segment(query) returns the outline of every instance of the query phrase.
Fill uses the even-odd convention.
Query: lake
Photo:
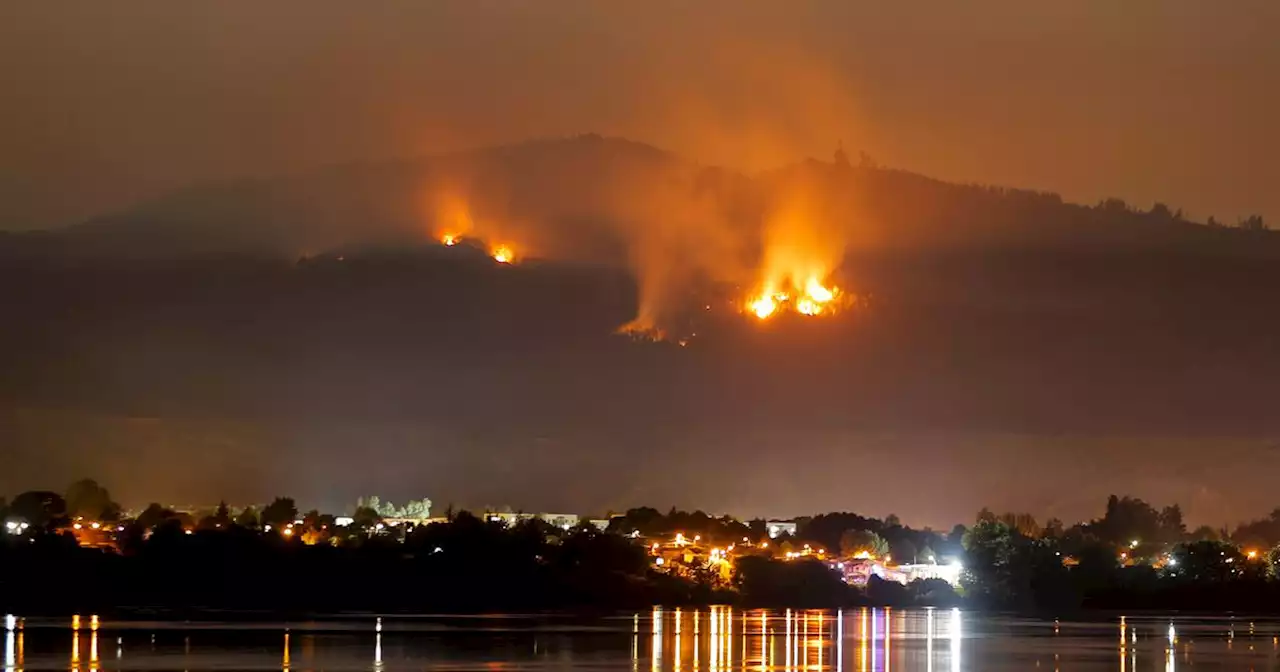
[[[575,669],[608,672],[714,672],[803,670],[807,672],[1003,670],[1280,670],[1280,620],[1170,615],[1099,616],[1085,620],[1043,620],[985,615],[955,610],[854,609],[839,611],[770,611],[715,609],[663,609],[605,617],[530,615],[472,616],[348,616],[301,621],[133,620],[106,619],[88,614],[64,618],[5,616],[4,672],[24,670],[460,670],[486,672]]]

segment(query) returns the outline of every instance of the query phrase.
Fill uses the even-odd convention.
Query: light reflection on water
[[[421,669],[497,672],[585,667],[603,671],[696,672],[873,672],[1053,669],[1130,671],[1200,666],[1219,669],[1280,670],[1280,620],[1151,616],[1071,621],[1021,619],[970,614],[954,610],[857,609],[838,611],[747,611],[715,606],[709,609],[661,609],[609,618],[546,616],[471,618],[440,616],[319,619],[302,623],[230,622],[100,621],[97,615],[67,619],[5,618],[3,672],[34,670],[204,670],[227,669],[292,671]],[[99,653],[100,639],[108,647],[114,639],[115,655],[104,660]]]

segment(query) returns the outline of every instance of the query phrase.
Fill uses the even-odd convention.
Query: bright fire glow
[[[491,253],[492,258],[499,263],[508,264],[513,262],[515,257],[513,249],[509,245],[501,244],[494,247]]]
[[[747,310],[758,319],[763,320],[770,318],[780,310],[788,308],[801,315],[812,316],[834,313],[840,292],[837,287],[824,285],[817,277],[811,277],[800,287],[791,287],[793,292],[780,291],[767,287],[747,302]],[[792,302],[792,292],[798,297]]]
[[[766,293],[758,297],[749,303],[749,308],[754,315],[761,320],[766,319],[775,313],[778,307],[778,302],[774,297]]]
[[[454,246],[460,242],[460,235],[450,233],[446,233],[441,236],[441,243],[446,246]]]

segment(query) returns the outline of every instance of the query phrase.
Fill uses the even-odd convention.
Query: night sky
[[[442,2],[307,4],[13,3],[0,9],[0,302],[8,314],[0,325],[0,494],[96,477],[127,505],[247,503],[293,494],[305,506],[341,510],[359,495],[594,514],[650,504],[774,518],[844,509],[938,527],[969,521],[982,505],[1074,520],[1098,515],[1110,492],[1182,504],[1191,524],[1235,523],[1280,506],[1269,485],[1280,462],[1280,367],[1274,299],[1280,287],[1280,236],[1205,227],[1255,214],[1280,222],[1280,131],[1278,3],[1265,1],[928,2],[904,8],[869,2]],[[836,317],[755,323],[734,311],[778,239],[799,239],[827,277],[866,302]],[[443,251],[432,240],[459,202],[489,235],[519,240],[522,264],[498,267],[476,250]],[[648,312],[688,344],[631,342],[613,330]],[[981,195],[929,179],[1055,191],[1067,204]],[[1120,197],[1141,212],[1165,202],[1191,223],[1076,207]],[[839,141],[858,164],[862,150],[880,167],[841,172],[829,162]],[[566,139],[590,131],[613,139]]]

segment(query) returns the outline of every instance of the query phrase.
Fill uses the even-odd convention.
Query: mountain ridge
[[[724,219],[723,227],[749,240],[757,234],[769,203],[788,190],[803,190],[830,210],[831,225],[842,229],[851,249],[1040,245],[1198,248],[1202,252],[1280,255],[1280,237],[1262,229],[1261,220],[1250,220],[1253,231],[1190,222],[1162,203],[1142,212],[1115,198],[1092,206],[1067,202],[1053,192],[946,182],[901,169],[883,168],[864,160],[855,165],[807,159],[752,175],[730,168],[704,165],[647,143],[592,134],[564,138],[542,139],[420,157],[345,163],[281,177],[230,180],[195,185],[60,229],[0,235],[0,250],[14,254],[143,257],[206,254],[260,254],[295,257],[352,246],[413,245],[431,241],[438,216],[423,202],[436,192],[461,200],[477,218],[521,221],[513,227],[551,258],[622,260],[629,237],[621,228],[647,226],[671,212],[682,212],[684,232],[711,218]],[[664,207],[641,207],[646,199]]]

